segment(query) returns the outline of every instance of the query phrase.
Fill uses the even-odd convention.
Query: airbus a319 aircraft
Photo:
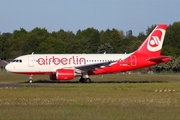
[[[33,75],[40,74],[47,74],[49,75],[51,80],[70,80],[78,76],[80,77],[80,82],[84,83],[88,83],[92,82],[88,75],[92,75],[107,74],[121,72],[129,71],[137,69],[155,65],[160,63],[169,61],[171,58],[167,56],[160,55],[165,35],[167,25],[163,24],[160,24],[156,26],[156,27],[150,34],[137,50],[129,54],[33,54],[25,55],[15,58],[13,61],[6,65],[6,70],[12,72],[20,74],[27,74],[31,77],[29,77],[29,83],[33,82]]]

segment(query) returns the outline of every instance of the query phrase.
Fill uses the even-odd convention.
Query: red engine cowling
[[[74,78],[75,77],[75,73],[73,69],[58,69],[56,72],[56,79],[59,80],[69,80]]]

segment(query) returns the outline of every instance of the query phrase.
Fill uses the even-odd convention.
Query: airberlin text
[[[85,65],[86,63],[86,59],[84,58],[80,58],[77,56],[65,57],[61,58],[53,56],[52,57],[46,56],[43,58],[38,58],[37,63],[40,65],[54,65],[52,64],[57,65],[61,65],[59,64],[64,65]]]

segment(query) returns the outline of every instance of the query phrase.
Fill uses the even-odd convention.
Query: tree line
[[[4,60],[9,61],[18,56],[26,54],[30,54],[33,52],[36,54],[40,53],[41,54],[45,53],[46,54],[60,54],[87,53],[129,53],[135,51],[146,38],[155,27],[157,25],[154,25],[147,27],[146,32],[140,32],[137,36],[133,36],[131,30],[125,33],[123,30],[118,30],[114,28],[100,31],[94,28],[88,28],[84,30],[78,30],[76,34],[71,31],[65,31],[62,29],[56,32],[50,32],[45,28],[39,28],[37,27],[30,31],[26,31],[23,27],[18,30],[14,30],[13,33],[0,33],[0,59]],[[175,22],[168,26],[167,29],[163,46],[162,53],[164,55],[172,56],[172,60],[170,62],[161,64],[152,68],[158,71],[168,70],[171,71],[176,71],[176,72],[180,71],[180,22]]]

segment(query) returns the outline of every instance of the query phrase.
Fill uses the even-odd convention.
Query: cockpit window
[[[22,60],[20,59],[16,59],[12,60],[12,62],[22,63]]]

